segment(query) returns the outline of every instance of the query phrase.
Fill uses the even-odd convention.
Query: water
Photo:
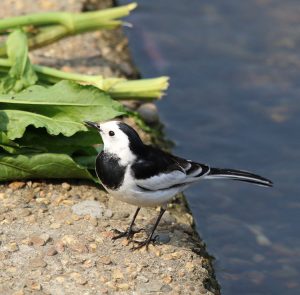
[[[158,103],[161,118],[165,125],[168,136],[177,143],[173,153],[218,167],[239,168],[255,172],[273,180],[276,186],[270,189],[229,181],[206,181],[185,192],[196,220],[198,231],[207,244],[209,252],[216,257],[216,275],[222,287],[222,294],[288,294],[299,294],[300,282],[300,196],[299,191],[300,167],[300,21],[300,6],[298,0],[265,0],[190,1],[175,0],[153,1],[140,0],[139,7],[128,20],[134,24],[134,28],[127,31],[135,60],[144,77],[151,77],[164,74],[171,76],[171,86],[166,97]]]

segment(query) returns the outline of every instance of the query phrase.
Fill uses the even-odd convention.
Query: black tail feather
[[[272,181],[270,181],[270,180],[250,172],[238,170],[230,169],[210,168],[210,172],[206,175],[206,178],[220,178],[229,179],[247,182],[252,183],[263,186],[272,187],[273,185]]]

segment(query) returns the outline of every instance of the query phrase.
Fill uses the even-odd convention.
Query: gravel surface
[[[167,211],[158,228],[159,244],[155,246],[150,245],[149,250],[142,249],[132,252],[132,246],[124,238],[116,241],[111,240],[113,234],[112,229],[125,229],[136,208],[108,197],[100,188],[87,183],[73,181],[69,183],[37,182],[28,182],[15,182],[0,186],[0,221],[1,225],[0,236],[1,243],[0,252],[0,294],[26,294],[32,292],[38,294],[75,294],[97,294],[114,294],[120,292],[131,294],[135,289],[136,294],[160,293],[181,294],[214,294],[210,278],[212,271],[209,259],[204,255],[200,255],[203,245],[199,242],[190,225],[191,217],[186,213],[180,213],[177,221],[176,214],[171,214]],[[137,226],[149,229],[149,222],[153,223],[158,212],[154,209],[142,209],[137,219]],[[137,239],[143,239],[144,233],[135,235]],[[212,292],[207,291],[206,286],[210,288]]]
[[[215,279],[210,257],[206,253],[204,244],[200,241],[192,226],[193,220],[180,197],[170,207],[163,217],[157,231],[159,235],[159,244],[155,246],[150,245],[149,250],[141,249],[133,252],[131,243],[124,239],[112,241],[113,229],[126,229],[136,208],[109,197],[99,186],[81,181],[57,182],[59,181],[42,181],[14,182],[0,185],[0,294],[10,295],[33,294],[193,294],[219,294],[219,288]],[[72,37],[33,52],[31,56],[33,61],[67,70],[74,70],[85,73],[100,73],[106,76],[117,76],[134,77],[138,75],[131,60],[127,45],[127,40],[120,29],[113,31],[103,31]],[[110,6],[112,1],[71,1],[35,1],[31,0],[21,1],[3,0],[1,4],[0,17],[4,17],[38,11],[56,11],[60,9],[72,11]],[[148,230],[159,212],[154,209],[142,209],[136,221],[137,226]],[[136,235],[137,240],[145,237],[145,231]],[[149,136],[141,132],[142,137],[149,141]]]

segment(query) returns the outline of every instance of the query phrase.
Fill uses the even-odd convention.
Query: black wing
[[[132,167],[133,172],[136,179],[136,184],[141,188],[154,191],[156,190],[167,189],[176,186],[182,186],[197,180],[201,176],[209,172],[209,166],[183,159],[162,151],[151,146],[147,146],[146,152],[138,158],[136,162]]]

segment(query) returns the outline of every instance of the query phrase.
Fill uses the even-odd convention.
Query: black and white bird
[[[229,169],[212,168],[207,165],[184,159],[163,151],[150,145],[144,144],[137,133],[133,128],[122,122],[118,121],[111,121],[99,124],[94,122],[84,121],[88,127],[96,128],[99,132],[102,138],[104,145],[102,152],[96,157],[96,171],[97,175],[107,192],[119,200],[129,203],[138,207],[127,230],[123,232],[118,232],[114,239],[125,237],[131,240],[137,231],[133,231],[133,225],[141,207],[153,207],[160,206],[160,213],[147,238],[143,241],[135,241],[138,245],[135,249],[145,246],[154,241],[153,234],[160,220],[166,209],[166,205],[174,196],[193,184],[203,179],[229,179],[247,182],[268,187],[272,186],[272,182],[264,177],[248,172],[239,170]]]

